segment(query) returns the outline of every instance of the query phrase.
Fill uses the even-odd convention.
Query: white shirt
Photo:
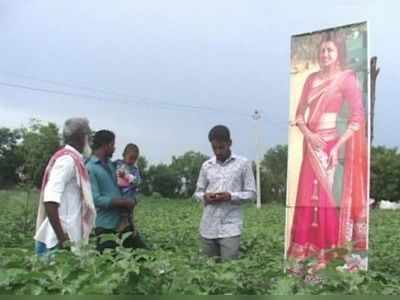
[[[48,181],[44,190],[43,202],[54,202],[59,204],[59,210],[58,208],[62,229],[68,234],[69,238],[72,242],[79,242],[82,238],[82,228],[81,211],[82,203],[79,179],[73,158],[68,155],[64,155],[58,158],[57,158],[50,172]],[[54,230],[50,223],[50,222],[47,216],[46,218],[39,228],[34,238],[36,240],[45,243],[47,248],[53,248],[58,244],[58,240]],[[82,156],[77,150],[67,144],[64,148],[76,152],[81,158]]]
[[[203,214],[200,226],[200,235],[205,238],[210,239],[223,238],[236,236],[241,234],[242,228],[242,215],[240,207],[241,203],[255,198],[256,192],[255,181],[250,161],[245,158],[233,154],[224,162],[217,161],[215,157],[208,160],[202,165],[197,184],[197,188],[194,196],[204,203],[204,193],[229,192],[231,195],[231,200],[215,204],[209,204],[204,206]]]

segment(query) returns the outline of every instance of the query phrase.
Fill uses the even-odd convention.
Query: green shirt
[[[86,163],[90,178],[93,198],[97,214],[95,227],[100,227],[108,229],[116,229],[121,220],[120,214],[120,210],[115,208],[111,207],[112,199],[122,197],[120,190],[117,184],[116,171],[114,166],[110,160],[103,164],[96,156],[92,155],[90,159]]]

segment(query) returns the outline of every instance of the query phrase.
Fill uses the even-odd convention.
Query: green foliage
[[[12,191],[0,191],[0,247],[12,247],[19,246],[32,248],[33,246],[32,232],[34,231],[36,211],[37,211],[39,197],[38,193],[27,186],[27,187],[20,188]]]
[[[31,183],[38,187],[41,185],[42,177],[46,166],[49,159],[60,146],[60,140],[58,127],[53,123],[49,123],[45,125],[36,120],[32,120],[31,125],[27,128],[22,128],[22,137],[23,141],[18,150],[21,157],[23,157],[23,171],[25,175]]]
[[[178,174],[167,165],[165,164],[159,164],[154,166],[150,166],[150,167],[146,173],[145,181],[148,186],[147,190],[151,193],[156,192],[160,194],[165,197],[170,198],[175,196],[178,191],[179,187],[179,178]]]
[[[0,130],[0,184],[0,188],[4,188],[6,186],[16,184],[18,181],[17,169],[19,168],[22,163],[22,157],[17,153],[18,142],[20,138],[20,130],[10,130],[12,129],[2,127]]]
[[[381,146],[372,148],[371,163],[371,196],[378,200],[383,200],[381,199],[396,201],[400,201],[400,154],[396,148],[388,148]]]
[[[27,195],[28,189],[15,191],[0,191],[0,227],[11,230],[0,230],[0,294],[153,294],[195,294],[203,295],[226,294],[237,294],[308,295],[312,294],[395,295],[400,294],[400,252],[397,239],[397,229],[400,225],[400,219],[395,211],[372,211],[370,235],[370,268],[368,272],[352,273],[337,272],[333,266],[329,267],[320,274],[322,282],[318,284],[306,284],[303,280],[283,274],[284,207],[279,205],[266,205],[258,211],[253,205],[244,205],[245,227],[241,242],[241,256],[239,260],[219,264],[201,255],[198,234],[198,227],[201,215],[201,205],[192,201],[154,199],[148,198],[141,202],[136,210],[136,219],[141,233],[151,250],[132,250],[119,248],[114,252],[109,251],[100,256],[94,249],[94,239],[78,254],[62,251],[55,252],[51,260],[41,260],[34,256],[32,238],[38,194],[33,192]]]
[[[168,198],[179,197],[183,198],[191,196],[194,192],[196,187],[197,179],[202,164],[208,157],[198,152],[189,151],[178,157],[172,156],[172,163],[168,165],[164,164],[153,165],[143,171],[141,167],[143,182],[141,187],[142,191],[145,195],[151,195],[154,193],[158,193],[163,196]],[[147,166],[147,160],[141,163]]]
[[[287,157],[288,149],[287,145],[277,145],[267,151],[261,163],[261,193],[263,202],[280,201],[278,202],[284,203],[286,195],[287,162]]]
[[[140,172],[144,174],[147,171],[148,167],[148,162],[146,158],[144,157],[146,156],[139,156],[137,163],[138,169],[139,167]]]
[[[208,158],[207,156],[199,152],[189,151],[184,154],[178,157],[172,156],[172,162],[170,167],[181,179],[179,187],[179,196],[187,197],[191,197],[195,191],[196,187],[197,179],[202,165]]]
[[[139,169],[141,178],[141,182],[139,188],[140,193],[147,195],[150,195],[151,193],[150,187],[151,188],[148,178],[148,162],[145,156],[140,155],[137,162],[137,165]]]

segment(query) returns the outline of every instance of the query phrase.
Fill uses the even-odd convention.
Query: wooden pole
[[[371,102],[371,134],[370,141],[372,146],[372,144],[374,136],[374,123],[375,111],[376,91],[376,80],[381,69],[377,67],[377,57],[375,56],[371,58],[370,63],[370,82]]]

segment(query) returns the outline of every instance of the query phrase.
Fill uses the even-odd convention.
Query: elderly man
[[[36,227],[36,233],[34,237],[36,241],[36,253],[40,256],[48,254],[50,250],[57,248],[64,248],[67,240],[71,241],[73,246],[72,251],[76,250],[78,243],[87,242],[91,231],[94,225],[96,215],[92,197],[89,175],[85,167],[82,154],[90,155],[90,148],[89,143],[91,131],[88,120],[84,118],[71,118],[66,121],[63,130],[63,139],[65,145],[52,156],[46,168],[43,179],[39,206]]]

